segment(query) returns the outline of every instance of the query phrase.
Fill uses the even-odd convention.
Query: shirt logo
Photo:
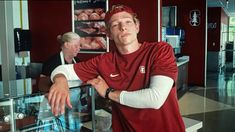
[[[141,66],[139,67],[140,73],[144,74],[145,72],[145,66]]]
[[[119,74],[110,74],[110,77],[113,78],[119,76]]]

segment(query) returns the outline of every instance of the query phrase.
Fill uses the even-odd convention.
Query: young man
[[[77,79],[93,85],[93,86],[102,97],[112,100],[112,127],[114,132],[151,131],[156,132],[185,132],[185,127],[180,114],[177,100],[175,83],[177,78],[177,68],[173,51],[170,45],[166,43],[151,43],[145,42],[141,44],[137,39],[137,35],[139,31],[139,22],[131,8],[123,5],[113,6],[111,10],[106,13],[105,20],[107,30],[107,34],[110,39],[114,40],[117,50],[115,51],[103,54],[85,62],[82,62],[74,65],[57,67],[53,72],[51,78],[54,82],[54,83],[50,90],[48,98],[54,114],[57,115],[64,112],[65,102],[70,108],[71,106],[69,98],[67,80],[72,80]]]

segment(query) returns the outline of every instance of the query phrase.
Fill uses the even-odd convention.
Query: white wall
[[[2,97],[4,92],[5,93],[10,93],[10,95],[18,95],[24,93],[31,93],[31,89],[27,87],[31,86],[31,79],[27,79],[19,80],[15,81],[16,78],[15,65],[28,65],[30,62],[30,56],[29,52],[15,53],[14,47],[14,28],[16,28],[29,29],[28,18],[28,1],[26,0],[19,0],[17,1],[0,1],[0,34],[1,32],[0,39],[1,48],[0,51],[0,63],[2,66],[2,71],[3,85],[1,81],[0,84],[0,97]]]

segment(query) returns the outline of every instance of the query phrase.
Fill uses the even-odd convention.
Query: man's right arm
[[[80,80],[76,74],[74,70],[72,63],[71,65],[61,65],[54,69],[51,75],[51,79],[53,83],[53,84],[50,89],[48,96],[48,100],[52,110],[53,114],[56,116],[64,113],[65,106],[65,102],[71,109],[72,107],[72,106],[70,102],[69,88],[68,84],[68,80]]]
[[[54,79],[55,75],[59,74],[63,74],[67,80],[81,80],[77,75],[74,69],[73,64],[69,64],[67,65],[61,65],[57,67],[53,70],[51,74],[51,79],[53,83],[54,81]]]

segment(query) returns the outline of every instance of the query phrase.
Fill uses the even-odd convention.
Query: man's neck
[[[135,43],[134,43],[126,45],[116,45],[118,49],[118,51],[122,54],[128,54],[132,53],[136,51],[140,48],[141,44],[137,42]]]

